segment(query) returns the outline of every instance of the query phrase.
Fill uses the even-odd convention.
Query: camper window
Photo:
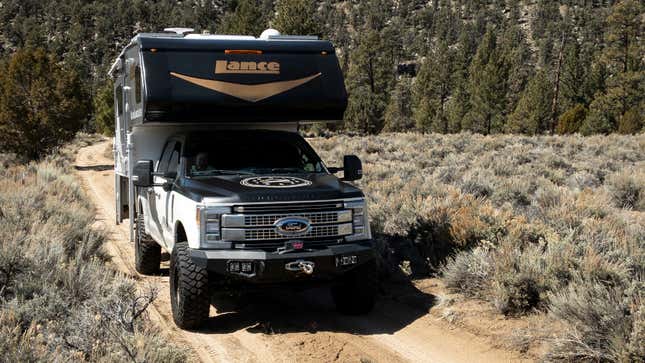
[[[117,111],[119,116],[123,114],[123,89],[121,85],[120,85],[116,87],[115,92],[115,99]]]
[[[135,94],[135,98],[136,104],[140,104],[142,100],[142,92],[141,82],[142,84],[141,77],[141,70],[139,66],[136,66],[134,74],[135,81],[134,79],[135,85],[134,90]]]

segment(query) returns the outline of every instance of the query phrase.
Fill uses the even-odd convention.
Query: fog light
[[[344,224],[340,224],[338,227],[338,235],[351,235],[353,232],[352,224],[351,223],[348,223]]]

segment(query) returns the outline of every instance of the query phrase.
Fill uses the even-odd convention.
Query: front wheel
[[[210,298],[208,286],[208,273],[206,269],[195,265],[188,255],[188,246],[184,241],[176,244],[172,252],[170,260],[170,283],[171,305],[173,315],[173,319],[177,326],[183,329],[195,329],[199,327],[208,319],[210,306]]]
[[[340,278],[336,285],[332,287],[331,292],[338,311],[344,314],[353,315],[360,315],[369,313],[374,306],[378,289],[378,284],[377,267],[374,259],[349,272]]]

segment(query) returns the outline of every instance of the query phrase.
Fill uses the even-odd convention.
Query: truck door
[[[148,203],[148,210],[144,212],[146,229],[153,238],[160,243],[165,243],[163,236],[163,231],[161,223],[162,220],[159,214],[159,209],[158,205],[163,203],[161,199],[163,188],[160,186],[153,186],[148,188],[148,193],[147,197]],[[171,153],[174,148],[175,141],[168,141],[165,145],[159,158],[156,164],[155,173],[156,174],[153,178],[153,183],[156,185],[162,184],[166,179],[158,175],[164,175],[168,167],[168,164]]]
[[[172,200],[171,191],[165,191],[161,185],[165,183],[172,183],[177,176],[180,160],[181,142],[174,140],[167,144],[159,164],[157,175],[155,178],[154,195],[155,193],[157,225],[160,235],[166,246],[172,245],[172,233],[174,222],[169,219],[172,206]]]

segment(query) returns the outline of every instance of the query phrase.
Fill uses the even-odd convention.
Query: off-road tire
[[[374,306],[378,289],[378,273],[375,260],[372,260],[343,275],[331,289],[332,296],[338,311],[344,314],[351,315],[360,315],[369,313]]]
[[[188,255],[188,246],[184,241],[176,244],[171,255],[170,262],[170,283],[171,305],[173,315],[173,319],[177,326],[183,329],[195,329],[199,327],[208,319],[210,306],[210,298],[208,284],[208,273],[205,268],[195,265]]]
[[[135,239],[135,268],[137,272],[146,275],[158,274],[159,272],[161,260],[161,247],[149,235],[145,233],[144,216],[142,212],[137,214],[137,221]]]

